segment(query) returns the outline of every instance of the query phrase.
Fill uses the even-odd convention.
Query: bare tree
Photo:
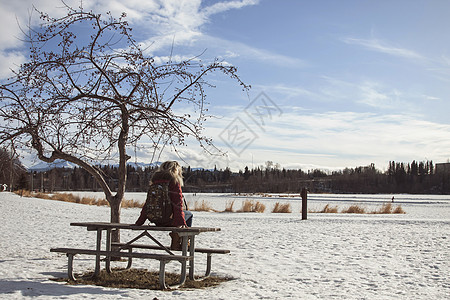
[[[212,142],[202,134],[203,123],[206,119],[205,100],[205,88],[210,86],[204,78],[210,73],[219,72],[237,81],[244,90],[248,88],[236,74],[236,68],[216,60],[204,65],[196,58],[179,62],[170,61],[156,66],[153,57],[147,57],[144,50],[133,38],[125,13],[118,19],[108,13],[104,16],[85,10],[81,7],[76,9],[66,6],[67,14],[60,18],[52,18],[48,14],[38,11],[42,23],[37,29],[29,25],[24,33],[30,48],[30,60],[21,66],[5,84],[0,85],[0,143],[13,142],[35,150],[40,160],[50,162],[60,159],[72,162],[88,171],[100,185],[111,207],[111,222],[120,222],[120,208],[126,185],[126,163],[130,157],[127,153],[132,146],[143,140],[155,149],[162,145],[176,146],[184,143],[187,136],[194,137],[202,146]],[[118,159],[118,188],[114,192],[95,165],[112,158]],[[194,114],[180,112],[187,104],[192,105]],[[120,240],[118,233],[113,239]]]

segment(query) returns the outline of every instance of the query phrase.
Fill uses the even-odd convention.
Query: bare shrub
[[[224,211],[227,212],[234,212],[233,208],[235,201],[235,200],[231,201],[227,201],[226,206]]]
[[[292,212],[290,203],[280,204],[282,203],[276,202],[272,210],[272,213],[290,213]]]
[[[349,213],[362,214],[366,213],[365,208],[358,205],[352,205],[346,209],[343,210],[342,213]]]

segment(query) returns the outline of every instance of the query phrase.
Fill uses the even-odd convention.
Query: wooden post
[[[302,202],[302,220],[307,220],[307,189],[304,187],[301,192]]]

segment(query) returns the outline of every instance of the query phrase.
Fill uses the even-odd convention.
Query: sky
[[[404,162],[432,160],[435,164],[450,160],[450,39],[447,32],[450,27],[450,0],[344,0],[340,1],[328,0],[243,0],[239,1],[159,0],[84,0],[82,6],[100,13],[111,11],[116,17],[125,11],[136,39],[144,45],[149,45],[149,51],[156,61],[164,61],[172,51],[176,57],[187,58],[199,55],[205,61],[218,58],[237,67],[241,79],[253,87],[247,94],[233,80],[213,76],[209,79],[216,87],[207,91],[209,113],[214,116],[205,123],[205,135],[212,137],[215,144],[226,155],[211,155],[204,152],[193,142],[178,149],[177,153],[167,150],[158,160],[174,159],[192,167],[244,169],[272,164],[283,168],[322,169],[333,170],[374,164],[379,170],[386,170],[390,161]],[[0,79],[10,76],[9,68],[15,68],[26,60],[26,48],[19,38],[21,33],[18,24],[28,24],[32,5],[55,16],[63,13],[60,0],[0,0]],[[148,152],[131,151],[135,161],[148,162],[151,158]],[[78,6],[80,1],[67,0],[66,3]]]

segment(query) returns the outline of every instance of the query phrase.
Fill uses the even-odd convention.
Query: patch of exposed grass
[[[272,210],[272,213],[290,213],[292,212],[290,203],[280,204],[282,203],[276,202]]]
[[[54,278],[53,281],[62,281],[74,285],[93,285],[116,288],[123,288],[146,289],[156,290],[159,289],[159,272],[151,272],[145,269],[120,269],[116,268],[113,273],[108,273],[103,269],[97,277],[93,277],[93,272],[87,272],[82,274],[76,282],[71,281],[67,278]],[[232,280],[235,278],[227,277],[212,276],[198,281],[194,281],[187,279],[185,284],[178,289],[198,289],[212,287],[216,286],[223,282]],[[180,274],[166,273],[166,282],[170,285],[179,283]]]
[[[266,207],[265,205],[258,201],[248,200],[244,200],[246,201],[242,202],[242,208],[238,211],[241,212],[253,212],[262,213],[265,211]]]

